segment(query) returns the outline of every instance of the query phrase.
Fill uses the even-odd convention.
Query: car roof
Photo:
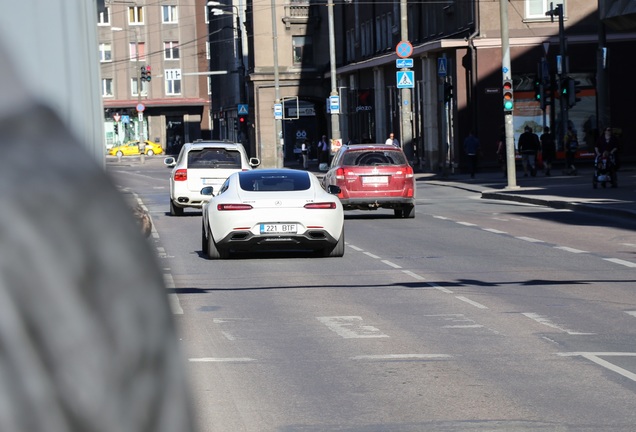
[[[184,143],[182,151],[187,152],[194,150],[198,150],[214,148],[220,148],[228,150],[237,150],[245,152],[244,146],[240,143],[219,140],[215,141],[204,141],[200,140],[190,143]]]
[[[347,144],[342,146],[345,148],[357,151],[364,150],[380,150],[378,149],[387,150],[402,150],[401,148],[390,144],[380,143],[362,143],[358,144]]]

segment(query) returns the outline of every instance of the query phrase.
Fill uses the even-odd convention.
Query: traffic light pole
[[[516,181],[515,149],[514,142],[513,113],[514,101],[509,110],[504,105],[504,122],[506,151],[507,179],[508,183],[507,188],[517,188]],[[508,0],[500,0],[500,13],[501,31],[502,53],[502,83],[508,82],[512,83],[512,78],[510,56],[508,21]],[[506,96],[502,90],[502,96]]]

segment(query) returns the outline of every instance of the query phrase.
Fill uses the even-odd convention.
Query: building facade
[[[178,144],[200,138],[204,135],[202,128],[206,126],[207,110],[209,106],[208,89],[204,79],[200,77],[200,62],[207,55],[206,34],[198,34],[197,22],[203,22],[205,16],[203,7],[197,8],[194,0],[182,0],[178,2],[153,2],[140,0],[134,3],[116,2],[106,2],[106,9],[98,14],[98,33],[106,147],[132,140],[142,138],[160,142],[168,153],[175,152]]]

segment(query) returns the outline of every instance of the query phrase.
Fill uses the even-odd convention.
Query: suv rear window
[[[203,168],[207,169],[214,168],[242,169],[240,152],[222,148],[212,148],[208,149],[194,149],[189,152],[187,165],[189,169]]]
[[[367,151],[363,152],[357,151],[351,151],[346,153],[343,158],[342,165],[349,166],[368,166],[391,165],[405,165],[407,162],[404,154],[400,151],[384,150],[386,151]]]

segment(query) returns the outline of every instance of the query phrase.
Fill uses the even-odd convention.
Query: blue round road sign
[[[396,53],[398,57],[403,58],[407,58],[411,56],[413,52],[413,47],[409,41],[402,41],[397,44],[396,49]]]

